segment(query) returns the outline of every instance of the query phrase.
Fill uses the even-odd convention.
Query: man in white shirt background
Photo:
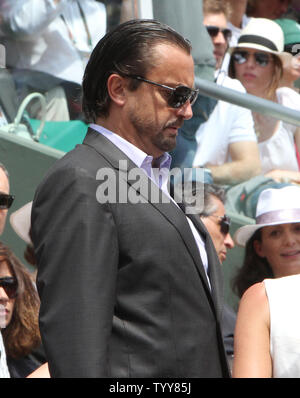
[[[218,101],[218,102],[207,122],[201,125],[196,133],[196,137],[198,146],[193,163],[193,167],[205,167],[211,175],[214,183],[227,185],[232,185],[246,180],[260,173],[260,162],[256,136],[254,131],[251,111],[224,101]],[[219,0],[203,0],[203,22],[207,29],[211,37],[214,47],[214,54],[216,61],[216,68],[215,77],[217,83],[226,87],[243,92],[247,92],[239,81],[228,77],[226,71],[222,71],[222,62],[228,48],[229,41],[231,37],[227,24],[229,13],[227,4]]]

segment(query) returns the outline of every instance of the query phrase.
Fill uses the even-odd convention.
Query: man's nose
[[[213,39],[213,43],[216,44],[225,44],[226,42],[226,41],[223,34],[221,30],[220,29],[218,33]]]
[[[193,115],[192,107],[190,101],[187,101],[185,104],[180,107],[176,109],[176,112],[177,116],[182,118],[185,120],[191,119]]]
[[[229,249],[232,249],[235,245],[233,240],[230,234],[231,233],[228,233],[225,238],[224,242],[225,246]]]
[[[0,287],[0,303],[3,302],[8,301],[9,299],[9,298],[6,293],[3,287]]]

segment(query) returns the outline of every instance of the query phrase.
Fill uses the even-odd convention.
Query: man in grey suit
[[[193,115],[191,107],[198,94],[194,87],[194,67],[190,44],[171,28],[156,21],[135,20],[126,22],[107,34],[94,49],[86,69],[83,84],[83,106],[86,116],[92,122],[83,143],[67,154],[52,167],[38,188],[33,202],[32,219],[32,235],[38,262],[38,288],[41,299],[40,324],[42,337],[52,377],[229,377],[220,325],[222,306],[222,285],[221,268],[211,240],[199,218],[187,214],[171,199],[166,183],[170,158],[167,152],[174,148],[179,127]]]

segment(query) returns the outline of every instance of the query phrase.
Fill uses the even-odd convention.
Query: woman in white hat
[[[243,226],[236,231],[234,239],[237,244],[246,247],[245,262],[239,273],[238,283],[241,293],[246,290],[240,301],[235,332],[233,377],[300,377],[300,321],[299,312],[300,290],[300,188],[296,186],[288,186],[280,189],[267,189],[261,193],[258,200],[255,224]]]
[[[229,76],[240,80],[248,93],[300,111],[300,96],[292,88],[280,87],[284,67],[292,62],[292,55],[283,51],[284,47],[284,35],[280,26],[272,20],[261,18],[252,18],[242,31],[236,46],[230,48],[231,57],[229,67]],[[259,113],[252,112],[255,124],[255,130],[257,135],[263,174],[279,182],[290,181],[300,183],[300,176],[295,145],[300,151],[300,129],[296,127]]]
[[[288,227],[297,233],[300,226],[300,188],[294,184],[280,189],[266,189],[259,194],[256,210],[256,223],[239,228],[234,235],[234,241],[239,246],[245,247],[245,254],[243,264],[233,281],[233,288],[240,298],[248,287],[267,278],[280,277],[297,273],[300,273],[300,258],[292,258],[291,265],[288,256],[281,256],[273,246],[273,240],[266,233],[276,235],[278,229],[283,229]],[[261,252],[270,246],[270,255],[266,255]],[[277,255],[281,261],[279,266],[275,265],[279,262],[272,259]]]

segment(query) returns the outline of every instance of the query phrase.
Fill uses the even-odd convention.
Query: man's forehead
[[[184,49],[179,46],[174,45],[169,43],[161,43],[156,45],[155,50],[155,59],[153,68],[148,71],[151,75],[157,72],[160,76],[163,74],[170,77],[174,75],[174,78],[177,77],[181,83],[185,83],[180,78],[186,78],[186,75],[190,77],[193,84],[194,74],[194,62],[191,54]],[[186,83],[186,85],[190,85]]]
[[[189,51],[181,46],[172,42],[166,41],[162,41],[158,42],[152,46],[152,49],[154,53],[163,54],[167,51],[173,51],[178,52],[176,51],[182,52],[188,55],[190,55],[191,51]]]

